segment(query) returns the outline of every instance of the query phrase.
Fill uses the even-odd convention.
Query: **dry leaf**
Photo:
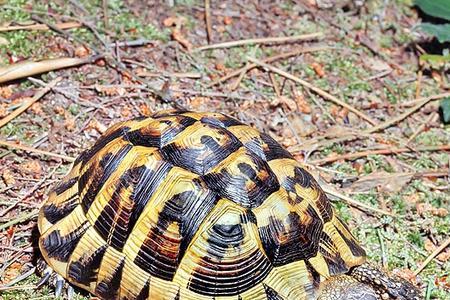
[[[401,269],[394,269],[392,273],[395,275],[408,281],[414,283],[416,282],[416,276],[412,270],[405,268]]]
[[[42,109],[42,105],[38,102],[37,102],[33,104],[32,104],[30,108],[30,109],[34,114],[42,116],[43,114],[44,116],[44,113]]]
[[[129,118],[132,114],[131,110],[129,109],[131,108],[125,107],[121,109],[121,116],[125,118]]]
[[[84,58],[88,56],[89,56],[90,52],[89,54],[89,49],[88,49],[84,46],[80,46],[76,48],[74,53],[76,57]]]
[[[93,118],[86,127],[86,129],[93,129],[100,133],[100,134],[104,133],[107,129],[107,128],[104,124],[100,123],[97,119]]]
[[[295,95],[294,97],[299,111],[306,114],[310,114],[312,110],[310,105],[305,99],[302,93],[295,93]]]
[[[65,115],[65,109],[63,107],[59,106],[55,106],[54,109],[53,109],[56,114],[61,115]]]
[[[325,71],[324,71],[322,66],[319,64],[315,62],[311,64],[311,66],[315,72],[319,77],[323,77],[325,75]]]
[[[9,114],[7,110],[7,106],[6,103],[1,103],[0,106],[0,118],[6,117]]]
[[[351,186],[352,189],[359,192],[368,191],[374,188],[379,187],[381,192],[397,192],[401,191],[406,184],[411,180],[413,174],[409,173],[395,173],[393,174],[382,171],[383,172],[374,172],[366,176],[361,177],[355,182]]]
[[[3,86],[5,87],[0,87],[0,97],[6,98],[10,98],[13,93],[12,88],[8,86]]]
[[[32,160],[34,161],[29,161],[21,165],[21,171],[22,169],[25,173],[30,174],[35,178],[40,178],[42,173],[42,169],[40,163],[36,160]]]
[[[75,120],[73,117],[67,116],[66,117],[66,118],[64,122],[64,127],[69,131],[74,131],[76,129],[76,125]]]
[[[178,42],[189,51],[193,50],[192,49],[192,45],[184,36],[181,32],[181,30],[177,28],[174,28],[172,31],[172,39]]]
[[[139,105],[139,109],[141,114],[148,117],[149,116],[152,114],[150,107],[147,104],[143,103]]]
[[[9,186],[14,185],[16,182],[14,177],[12,173],[9,169],[5,169],[2,174],[2,178],[6,185]]]
[[[223,20],[223,22],[225,25],[229,25],[232,24],[233,21],[232,17],[228,16],[225,16]]]

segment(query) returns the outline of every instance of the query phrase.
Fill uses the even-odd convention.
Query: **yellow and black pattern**
[[[308,299],[314,295],[322,278],[347,272],[351,267],[363,263],[365,254],[344,224],[337,219],[327,198],[311,175],[284,149],[271,137],[222,114],[189,112],[164,111],[147,118],[139,118],[114,125],[88,150],[76,160],[70,173],[50,194],[39,215],[40,247],[48,264],[70,282],[104,299]]]

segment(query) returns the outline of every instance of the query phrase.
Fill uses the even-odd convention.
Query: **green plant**
[[[450,63],[450,55],[449,53],[450,49],[443,44],[450,42],[450,0],[415,0],[414,4],[418,6],[424,13],[438,19],[436,23],[437,24],[425,22],[419,25],[417,28],[435,37],[443,46],[442,54],[437,55],[423,54],[420,58],[422,64],[427,64],[433,69],[440,69],[443,71],[448,70]],[[446,98],[441,101],[440,109],[443,123],[450,123],[450,98]]]

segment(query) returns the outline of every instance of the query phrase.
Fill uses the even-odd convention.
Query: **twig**
[[[181,73],[179,72],[172,73],[164,72],[151,72],[143,71],[139,72],[140,71],[136,72],[137,77],[138,76],[147,77],[161,77],[159,76],[167,77],[180,78],[184,78],[199,79],[203,77],[200,73],[190,72]]]
[[[320,32],[313,33],[300,35],[285,37],[279,37],[257,38],[240,40],[221,43],[208,45],[196,48],[194,51],[201,51],[213,49],[225,48],[229,48],[239,46],[254,44],[263,44],[282,43],[298,41],[307,40],[317,39],[323,37],[323,33]]]
[[[50,29],[47,25],[43,24],[34,24],[32,25],[24,25],[12,26],[0,27],[0,32],[14,31],[19,30],[48,30]],[[78,28],[82,26],[82,24],[77,22],[68,22],[64,23],[58,23],[54,25],[57,28],[61,30],[66,29]]]
[[[118,41],[108,44],[108,46],[112,48],[115,47],[131,47],[142,46],[148,44],[155,43],[155,40],[141,39],[136,39],[138,40],[124,41]]]
[[[12,113],[0,120],[0,128],[7,124],[9,122],[16,117],[29,108],[31,105],[39,100],[57,84],[57,83],[62,79],[58,77],[49,83],[42,89],[37,92],[30,100],[25,103],[20,107],[12,112]]]
[[[407,141],[407,143],[409,143],[419,134],[425,129],[425,127],[431,123],[439,117],[438,113],[434,112],[432,113],[431,113],[428,119],[419,126],[415,132],[411,135]]]
[[[450,97],[450,93],[441,93],[443,94],[432,95],[434,96],[424,97],[413,101],[419,101],[416,105],[397,117],[391,118],[387,121],[371,128],[365,131],[367,133],[371,133],[379,131],[389,127],[401,121],[416,111],[429,102],[441,99],[441,98]]]
[[[443,244],[434,250],[432,254],[427,257],[427,258],[422,264],[414,273],[417,276],[430,262],[435,257],[447,247],[450,245],[450,238],[448,238]]]
[[[246,58],[256,64],[282,76],[294,81],[310,89],[316,93],[324,98],[333,102],[341,106],[346,108],[368,122],[372,125],[376,125],[376,122],[366,115],[350,105],[340,100],[334,96],[315,86],[293,75],[273,66],[251,57]]]
[[[326,193],[344,200],[351,205],[366,209],[367,210],[379,213],[385,215],[394,216],[393,214],[387,211],[377,208],[371,206],[360,202],[340,193],[331,188],[326,185],[322,185],[322,188],[324,191]]]
[[[267,63],[297,55],[308,52],[320,51],[330,49],[330,47],[324,46],[317,46],[313,47],[307,47],[289,52],[269,57],[261,60]],[[245,66],[226,75],[218,79],[207,85],[208,88],[223,82],[231,78],[247,72],[252,69],[258,66],[257,64],[248,64],[248,62]]]
[[[411,152],[434,151],[445,151],[450,150],[450,145],[443,145],[439,146],[428,146],[413,148],[396,148],[386,149],[370,150],[353,153],[350,153],[342,155],[315,160],[310,162],[311,164],[320,165],[340,160],[353,160],[361,157],[365,157],[369,155],[380,155],[395,154],[407,152]]]
[[[208,43],[211,43],[212,41],[212,28],[211,15],[210,4],[210,0],[206,0],[204,1],[205,11],[205,18],[206,28]]]
[[[37,216],[38,214],[38,210],[35,210],[21,216],[15,218],[8,222],[1,225],[0,226],[0,231],[1,231],[19,223],[21,223],[33,218]]]
[[[71,157],[64,155],[54,153],[42,150],[27,146],[22,145],[0,140],[0,146],[7,146],[5,147],[23,150],[28,152],[32,152],[45,155],[52,157],[55,157],[60,158],[69,162],[73,162],[75,159]]]
[[[234,91],[235,90],[238,88],[246,73],[248,72],[249,68],[248,68],[250,64],[249,65],[248,61],[244,67],[240,69],[241,71],[238,77],[232,84],[230,88],[230,90]]]

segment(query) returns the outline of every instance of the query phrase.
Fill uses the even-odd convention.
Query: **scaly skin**
[[[352,269],[348,275],[342,275],[333,277],[322,283],[319,292],[318,300],[407,300],[421,300],[419,290],[410,283],[403,279],[398,277],[388,275],[379,269],[367,263]]]

